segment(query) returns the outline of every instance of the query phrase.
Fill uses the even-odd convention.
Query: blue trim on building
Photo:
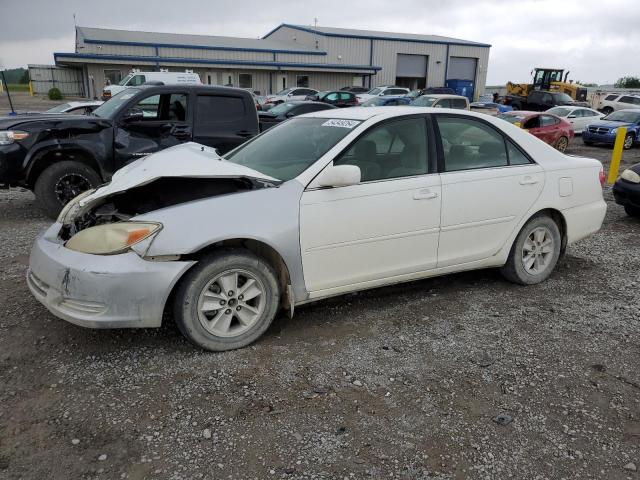
[[[58,62],[58,57],[86,59],[126,61],[124,62],[135,61],[154,62],[158,64],[165,63],[183,63],[187,64],[191,63],[213,65],[229,65],[252,66],[271,66],[279,69],[284,67],[303,68],[309,68],[351,70],[370,70],[376,72],[383,68],[371,65],[316,64],[281,62],[248,61],[240,60],[219,60],[197,59],[180,58],[148,56],[108,55],[54,52],[54,61]]]
[[[376,40],[389,41],[398,41],[416,43],[443,45],[450,45],[474,47],[482,47],[487,48],[492,46],[490,44],[476,43],[470,43],[451,41],[426,40],[405,38],[376,36],[349,34],[344,34],[325,32],[311,28],[303,27],[295,25],[283,23],[266,34],[261,38],[265,39],[282,27],[286,27],[309,33],[330,37],[351,38]]]
[[[444,78],[446,84],[446,82],[448,73],[449,57],[450,59],[449,52],[449,45],[447,45],[446,54],[445,67]]]
[[[146,47],[165,48],[195,49],[202,50],[229,51],[273,53],[316,55],[326,56],[328,52],[311,50],[307,51],[300,51],[283,49],[279,49],[231,47],[224,47],[196,45],[140,42],[121,41],[111,40],[105,40],[85,39],[84,43],[92,44],[115,45],[120,45]]]

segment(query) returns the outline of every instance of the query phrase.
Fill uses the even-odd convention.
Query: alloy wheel
[[[249,330],[257,323],[264,311],[266,303],[266,290],[262,282],[250,272],[240,269],[232,269],[219,274],[206,285],[199,296],[198,303],[198,314],[201,325],[211,334],[222,337],[235,337],[241,335]]]
[[[553,257],[555,249],[554,241],[550,231],[545,227],[538,227],[531,231],[524,242],[522,250],[522,261],[525,271],[532,275],[537,275],[542,273],[548,268],[549,264]]]
[[[64,205],[83,192],[90,189],[92,186],[90,181],[83,175],[75,173],[69,173],[59,178],[54,187],[54,191],[57,199]]]
[[[568,145],[568,141],[566,137],[560,137],[556,145],[557,150],[563,153],[564,153]]]

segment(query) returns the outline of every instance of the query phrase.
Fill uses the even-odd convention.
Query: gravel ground
[[[640,330],[638,288],[640,222],[626,217],[607,192],[609,209],[602,232],[569,248],[553,276],[543,284],[526,288],[507,283],[493,270],[451,275],[324,301],[298,309],[294,320],[278,318],[265,337],[249,348],[220,354],[200,352],[184,341],[170,321],[158,330],[91,331],[57,320],[30,296],[24,281],[30,245],[36,233],[49,223],[34,208],[33,196],[25,191],[0,192],[0,459],[0,479],[200,479],[254,478],[321,479],[399,478],[408,479],[640,479]],[[578,141],[571,153],[607,158],[611,149],[582,147]],[[640,148],[626,153],[626,163],[640,162]]]

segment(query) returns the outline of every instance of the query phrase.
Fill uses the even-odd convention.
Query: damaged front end
[[[140,215],[177,205],[208,198],[276,186],[279,181],[243,166],[226,161],[217,155],[214,150],[193,143],[189,143],[163,151],[137,161],[116,172],[110,183],[96,190],[86,192],[72,200],[63,210],[57,221],[63,225],[58,236],[65,242],[89,228],[129,221]]]

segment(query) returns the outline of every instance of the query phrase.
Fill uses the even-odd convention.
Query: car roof
[[[461,95],[447,94],[426,94],[421,96],[424,96],[422,97],[442,98],[462,98],[467,99],[467,97]]]

